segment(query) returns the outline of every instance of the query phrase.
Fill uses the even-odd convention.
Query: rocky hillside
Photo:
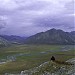
[[[9,42],[3,38],[1,36],[0,39],[0,47],[8,46],[9,44]]]
[[[57,29],[59,30],[53,29],[49,30],[45,32],[42,32],[32,36],[28,37],[25,41],[26,44],[75,44],[75,36],[74,33],[75,35],[74,31],[72,32],[66,32],[62,30]]]
[[[19,74],[12,74],[15,75],[75,75],[75,70],[74,65],[69,65],[65,64],[67,65],[63,64],[59,64],[51,61],[48,61],[44,63],[37,67],[27,70],[21,71],[21,73]],[[74,64],[75,64],[75,58],[73,58],[71,59],[65,62],[69,63],[67,62]],[[4,75],[13,75],[8,73],[7,73]]]

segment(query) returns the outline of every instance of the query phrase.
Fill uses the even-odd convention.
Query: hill
[[[75,73],[74,65],[70,65],[58,64],[54,62],[50,61],[48,61],[43,63],[37,67],[32,68],[32,69],[21,71],[21,73],[19,74],[15,74],[5,73],[8,75],[74,75]],[[69,63],[74,63],[75,65],[75,58],[71,58],[73,59],[70,59],[64,62]]]
[[[64,45],[69,44],[73,44],[71,45],[75,44],[75,37],[74,33],[75,35],[75,31],[71,32],[66,32],[62,30],[59,29],[57,30],[53,28],[54,29],[49,30],[45,32],[38,33],[35,35],[28,37],[25,41],[26,44],[60,44],[61,45],[66,44]]]
[[[25,37],[23,37],[12,35],[8,36],[10,35],[0,35],[0,47],[2,47],[14,44],[23,44],[23,42],[25,39]]]
[[[65,65],[61,64],[63,65],[59,64],[55,63],[55,62],[48,61],[44,63],[39,66],[29,70],[21,71],[21,74],[23,75],[23,74],[36,75],[74,75],[75,71],[74,70],[74,65]],[[75,58],[72,58],[72,59],[65,61],[68,63],[74,63],[75,65],[75,60],[74,62]]]
[[[9,44],[9,42],[3,38],[1,36],[0,39],[0,47],[8,46]]]

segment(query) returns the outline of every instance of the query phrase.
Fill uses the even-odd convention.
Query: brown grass
[[[56,61],[52,61],[58,64],[67,65],[75,65],[73,63],[62,61],[54,60]]]

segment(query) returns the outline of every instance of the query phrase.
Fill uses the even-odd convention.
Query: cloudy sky
[[[75,5],[74,4],[75,0],[0,0],[0,34],[16,35],[27,36],[29,36],[37,33],[40,32],[48,30],[52,28],[61,29],[67,31],[73,31],[74,29],[74,16],[75,18],[74,7]]]

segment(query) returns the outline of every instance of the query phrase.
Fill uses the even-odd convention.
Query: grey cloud
[[[49,2],[48,2],[36,1],[38,2],[34,2],[30,4],[27,6],[20,7],[19,10],[37,10],[35,11],[46,9],[44,8],[53,4]]]
[[[68,16],[63,15],[62,17],[61,15],[58,17],[53,17],[52,18],[50,17],[39,18],[41,19],[38,18],[38,19],[34,21],[36,25],[42,27],[42,26],[45,27],[52,27],[56,28],[65,29],[66,27],[66,30],[71,30],[69,29],[74,30],[74,16],[70,16],[66,15]],[[70,27],[71,27],[71,28],[70,29]]]
[[[74,2],[75,2],[74,0],[69,1],[71,2],[66,3],[64,7],[65,7],[65,13],[70,14],[74,14],[75,8],[75,6]]]
[[[0,21],[0,30],[4,28],[5,28],[5,24],[7,24],[1,20]]]
[[[4,27],[1,32],[3,34],[7,34],[12,35],[10,34],[20,35],[24,35],[28,36],[39,32],[47,30],[51,28],[59,28],[67,31],[71,31],[73,29],[74,25],[73,19],[74,21],[73,14],[73,0],[31,0],[33,1],[29,0],[6,0],[7,2],[8,3],[4,2],[6,7],[6,8],[4,7],[0,8],[0,15],[2,16],[6,16],[4,17],[8,18],[3,21],[6,23]],[[10,5],[10,4],[14,5],[14,7],[11,6]],[[2,0],[0,1],[5,1],[3,0]],[[9,6],[11,7],[9,8],[8,8]],[[0,5],[1,7],[1,3]]]
[[[6,27],[4,27],[4,26],[0,25],[0,30]]]

